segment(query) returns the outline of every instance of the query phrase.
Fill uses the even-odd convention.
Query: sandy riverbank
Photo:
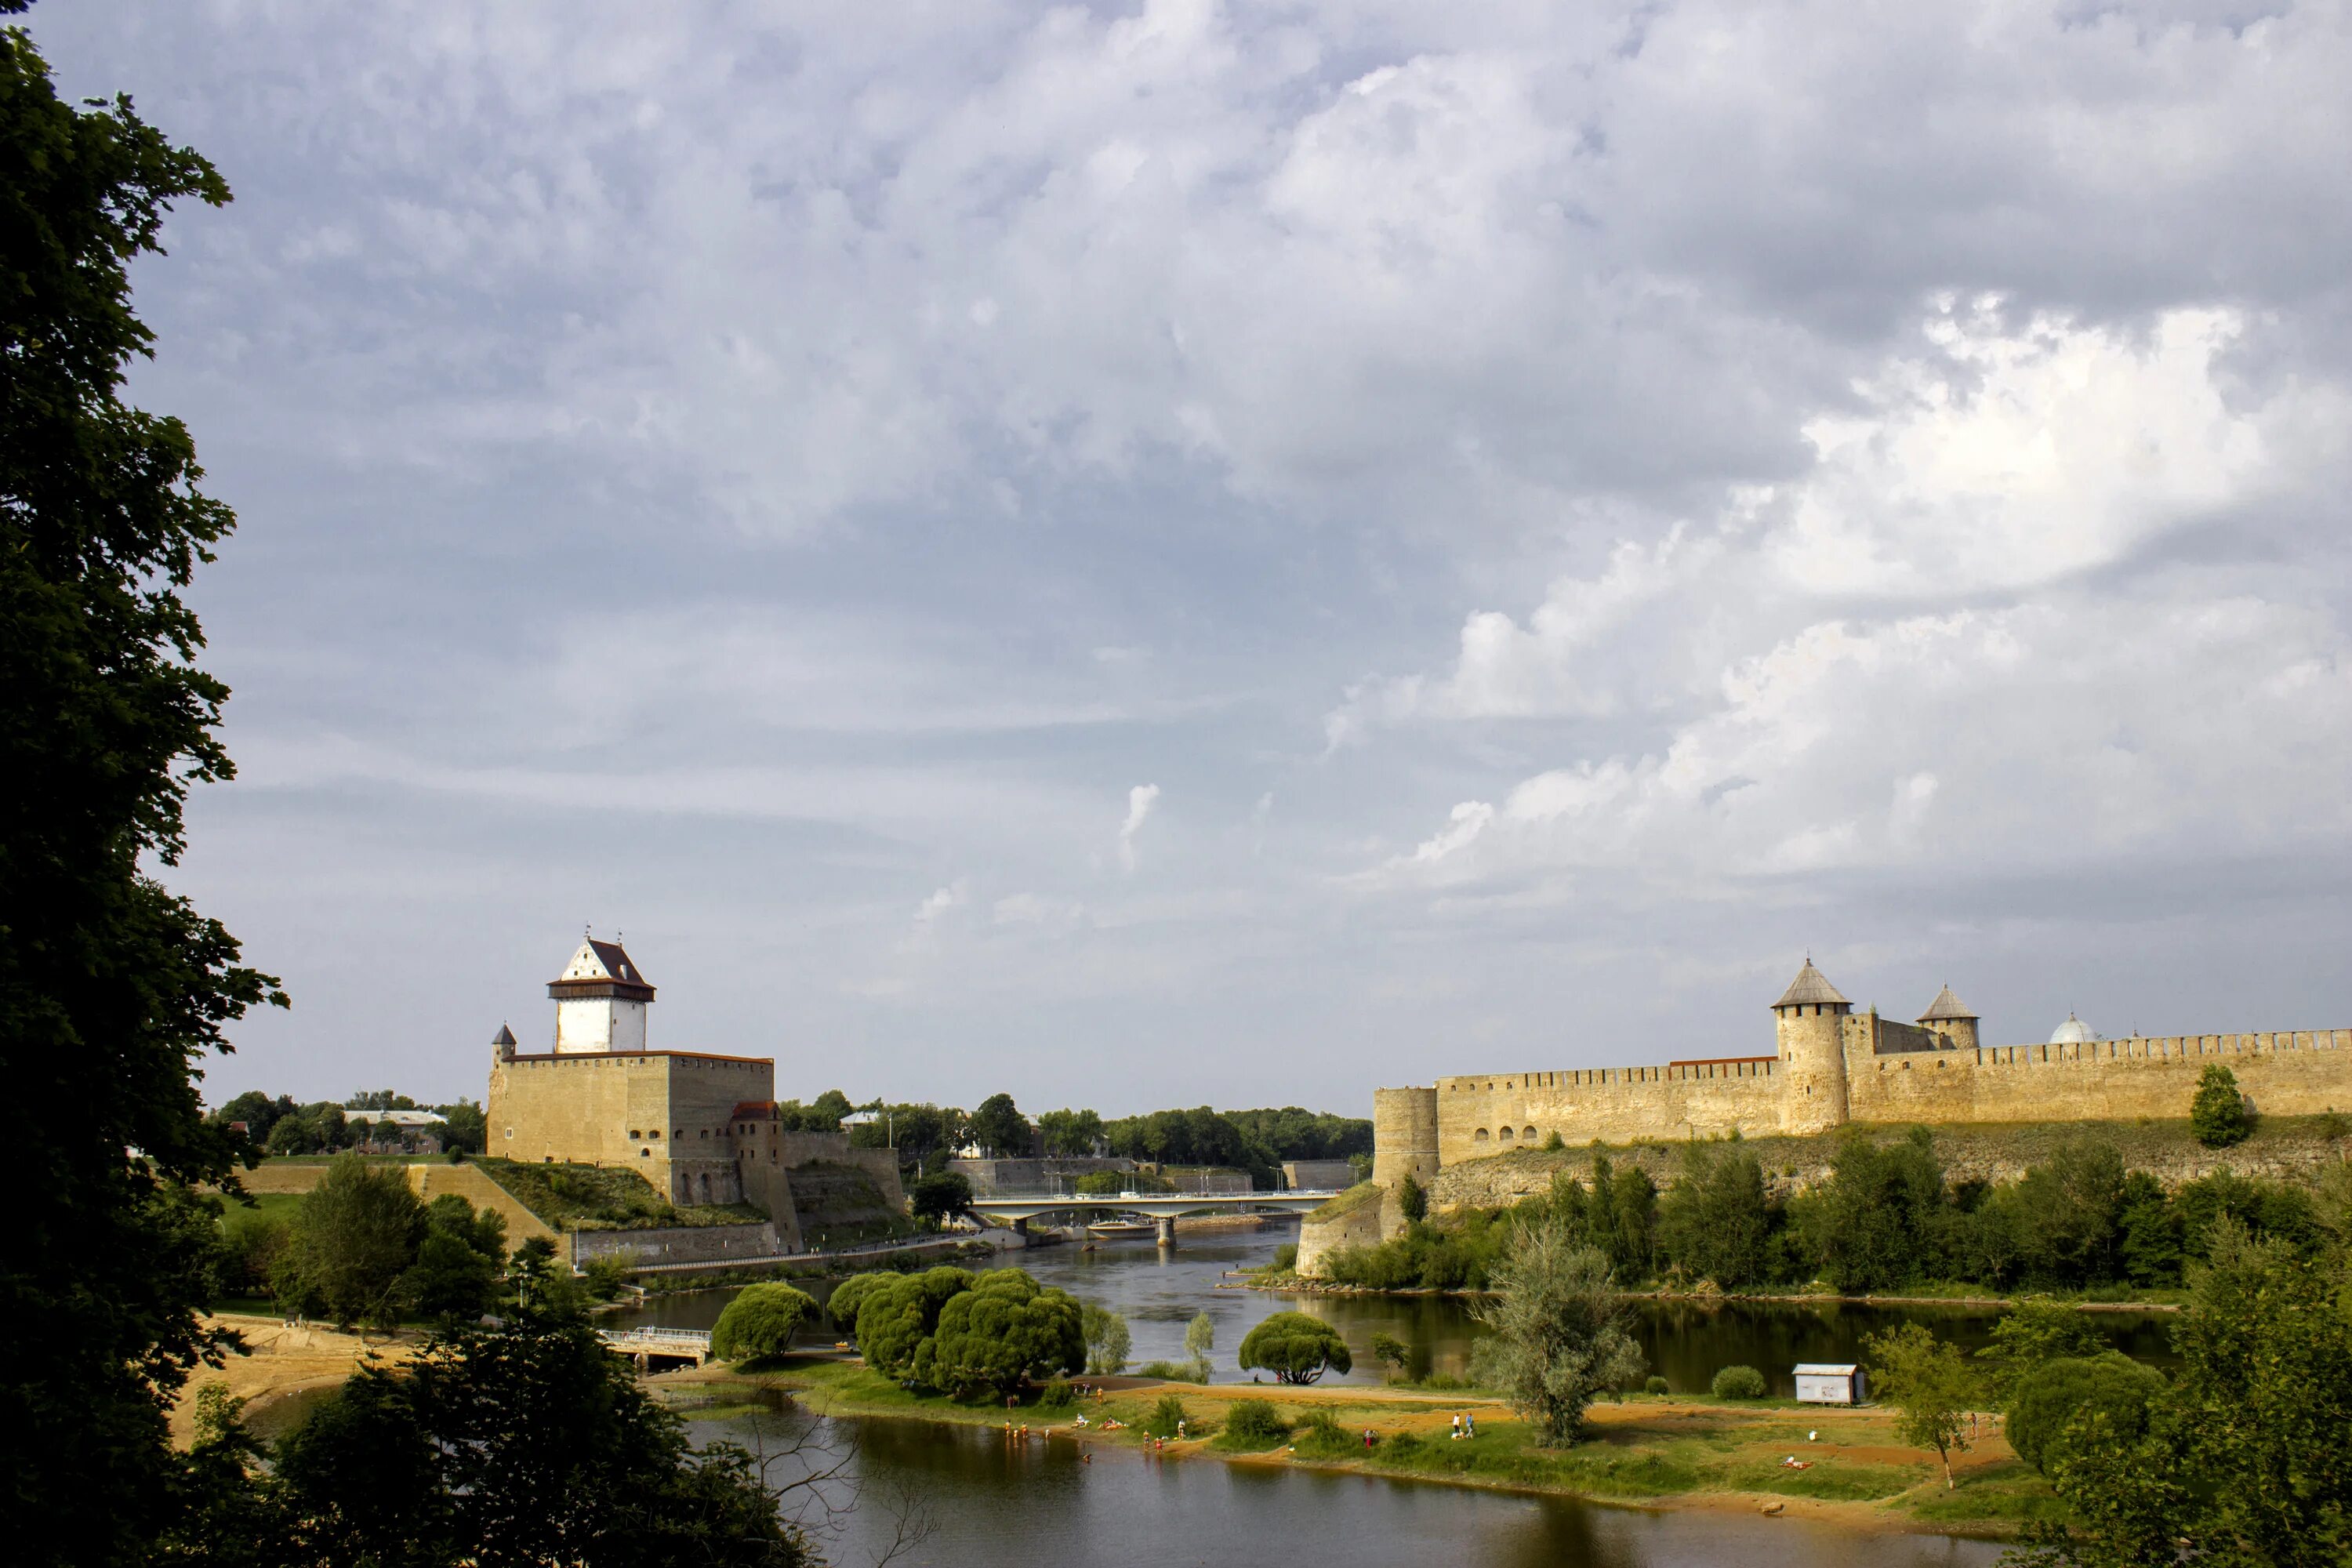
[[[225,1313],[205,1321],[237,1330],[249,1353],[230,1355],[221,1368],[199,1368],[186,1384],[170,1415],[173,1442],[184,1447],[192,1440],[194,1394],[210,1384],[225,1385],[232,1395],[248,1401],[246,1415],[257,1430],[269,1434],[307,1398],[336,1387],[369,1361],[397,1365],[414,1355],[422,1337],[412,1332],[350,1334],[316,1322],[290,1328],[275,1317]]]

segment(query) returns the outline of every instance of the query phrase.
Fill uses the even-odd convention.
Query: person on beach
[[[1364,1430],[1363,1435],[1364,1444],[1368,1451],[1371,1450],[1375,1445],[1375,1436],[1372,1429],[1368,1426]]]
[[[1459,1440],[1463,1435],[1463,1418],[1460,1413],[1455,1413],[1452,1418],[1450,1436],[1451,1440]]]
[[[1467,1438],[1475,1439],[1475,1413],[1464,1415],[1464,1436]]]

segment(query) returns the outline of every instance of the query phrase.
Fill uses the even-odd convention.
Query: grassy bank
[[[1568,1449],[1545,1448],[1507,1406],[1486,1395],[1366,1387],[1290,1389],[1266,1385],[1156,1384],[1116,1388],[1073,1409],[1006,1408],[908,1392],[856,1362],[794,1359],[748,1367],[713,1367],[661,1380],[707,1397],[758,1388],[784,1388],[815,1412],[1003,1427],[1009,1417],[1043,1439],[1132,1447],[1156,1442],[1142,1431],[1160,1398],[1172,1394],[1185,1405],[1188,1436],[1160,1451],[1246,1464],[1290,1465],[1647,1505],[1780,1508],[1864,1527],[2004,1532],[2059,1507],[2048,1486],[2016,1459],[1988,1416],[1976,1449],[1955,1460],[1957,1488],[1948,1492],[1933,1457],[1895,1441],[1891,1411],[1823,1409],[1785,1402],[1639,1396],[1594,1407],[1587,1438]],[[1245,1398],[1269,1401],[1294,1430],[1282,1439],[1245,1439],[1225,1431],[1232,1405]],[[1449,1436],[1454,1415],[1475,1412],[1478,1436],[1458,1441]]]

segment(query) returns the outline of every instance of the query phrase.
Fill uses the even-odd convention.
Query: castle
[[[1392,1192],[1409,1173],[1426,1185],[1444,1167],[1544,1143],[1556,1134],[1568,1145],[1773,1132],[1817,1133],[1852,1122],[1923,1124],[2184,1117],[2204,1066],[2222,1062],[2257,1110],[2304,1115],[2352,1105],[2352,1029],[2102,1039],[2071,1015],[2045,1044],[1984,1047],[1978,1019],[1946,985],[1913,1025],[1882,1018],[1874,1008],[1861,1015],[1808,958],[1777,1002],[1771,1055],[1672,1060],[1663,1066],[1561,1071],[1508,1071],[1440,1078],[1433,1087],[1376,1089],[1374,1182]],[[1385,1230],[1402,1225],[1391,1203]]]
[[[556,1005],[555,1036],[547,1053],[522,1053],[510,1028],[502,1026],[495,1037],[486,1106],[488,1153],[524,1161],[581,1163],[635,1170],[675,1204],[750,1204],[770,1215],[787,1250],[802,1246],[792,1173],[820,1164],[863,1169],[892,1210],[905,1207],[896,1158],[888,1150],[853,1149],[843,1133],[785,1131],[775,1102],[773,1059],[648,1048],[647,1013],[656,993],[622,945],[587,938],[547,990]]]

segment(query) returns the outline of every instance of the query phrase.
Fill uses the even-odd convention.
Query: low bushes
[[[1141,1424],[1144,1431],[1156,1437],[1171,1438],[1177,1436],[1180,1425],[1188,1425],[1190,1418],[1188,1409],[1180,1398],[1171,1394],[1159,1398],[1150,1414]]]
[[[1715,1397],[1726,1399],[1752,1399],[1763,1397],[1768,1390],[1766,1380],[1757,1369],[1744,1365],[1730,1365],[1718,1371],[1712,1382],[1711,1392]]]
[[[711,1340],[711,1353],[724,1361],[757,1360],[780,1355],[788,1350],[801,1324],[815,1316],[819,1308],[812,1296],[788,1284],[770,1283],[747,1286],[726,1306],[714,1328]]]
[[[1225,1446],[1238,1448],[1265,1448],[1279,1444],[1290,1435],[1290,1426],[1270,1402],[1260,1399],[1244,1399],[1234,1404],[1226,1413],[1223,1430]]]
[[[1668,1394],[1670,1389],[1667,1380],[1661,1376],[1653,1374],[1646,1379],[1643,1385],[1643,1392],[1648,1394],[1662,1395]]]

